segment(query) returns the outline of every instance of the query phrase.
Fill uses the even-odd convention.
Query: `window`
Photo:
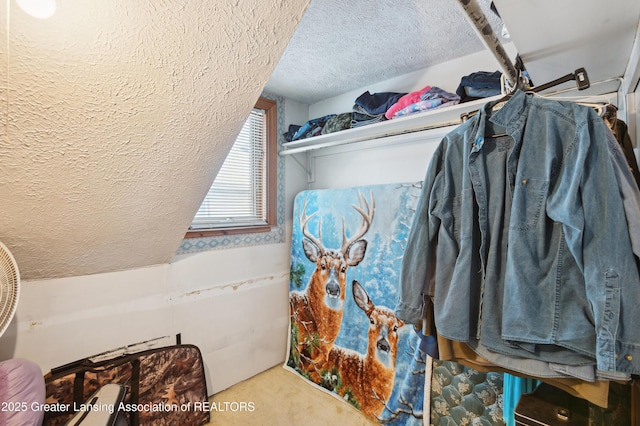
[[[185,237],[191,238],[240,233],[261,232],[268,232],[272,226],[276,226],[277,126],[277,105],[275,101],[261,97],[251,112],[196,215]]]

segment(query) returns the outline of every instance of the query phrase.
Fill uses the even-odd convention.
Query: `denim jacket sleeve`
[[[601,371],[637,373],[640,359],[640,330],[635,323],[639,317],[640,283],[635,257],[632,250],[623,202],[607,142],[609,130],[601,119],[589,109],[590,117],[576,128],[576,138],[568,149],[558,172],[557,184],[551,193],[547,206],[549,216],[562,224],[568,248],[572,254],[578,266],[583,272],[586,295],[589,301],[595,325],[597,369]]]
[[[632,169],[631,169],[624,153],[614,135],[610,132],[607,136],[608,147],[611,160],[613,166],[624,207],[625,215],[627,220],[633,252],[637,258],[640,258],[640,191],[637,185]]]
[[[401,267],[399,297],[395,310],[396,315],[405,322],[419,325],[423,319],[432,317],[433,312],[425,312],[425,297],[432,297],[434,293],[437,237],[440,221],[433,213],[438,200],[438,183],[446,151],[446,140],[440,143],[431,160],[425,177],[406,247]]]

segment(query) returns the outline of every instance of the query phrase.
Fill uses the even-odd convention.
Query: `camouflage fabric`
[[[203,406],[195,404],[208,401],[203,363],[199,349],[192,345],[179,345],[150,350],[96,363],[86,360],[74,363],[68,368],[63,367],[45,376],[46,388],[46,404],[50,407],[62,407],[66,410],[46,411],[43,426],[51,426],[65,424],[98,388],[108,383],[123,384],[129,389],[124,400],[116,409],[121,408],[131,425],[147,425],[162,426],[166,425],[199,426],[210,422],[209,410],[196,409]],[[139,379],[136,387],[134,371],[139,371]],[[81,386],[82,396],[74,396],[78,391],[77,386]]]
[[[350,129],[351,125],[352,116],[351,112],[338,114],[332,118],[328,119],[326,123],[322,129],[321,134],[327,134],[346,129]]]

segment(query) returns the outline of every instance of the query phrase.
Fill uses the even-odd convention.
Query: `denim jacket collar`
[[[485,128],[484,123],[488,120],[495,124],[506,128],[508,134],[517,140],[521,138],[522,129],[527,118],[527,112],[530,106],[535,100],[534,94],[527,94],[518,89],[505,103],[509,107],[502,107],[496,111],[492,110],[501,102],[489,102],[484,104],[477,114],[472,133],[475,135],[471,152],[477,152],[482,148],[485,138]]]

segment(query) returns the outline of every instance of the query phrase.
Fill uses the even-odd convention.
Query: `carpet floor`
[[[301,378],[279,365],[233,386],[210,397],[209,401],[212,407],[210,425],[222,426],[287,425],[324,426],[330,425],[369,426],[377,424],[346,403],[341,401],[310,385]]]

